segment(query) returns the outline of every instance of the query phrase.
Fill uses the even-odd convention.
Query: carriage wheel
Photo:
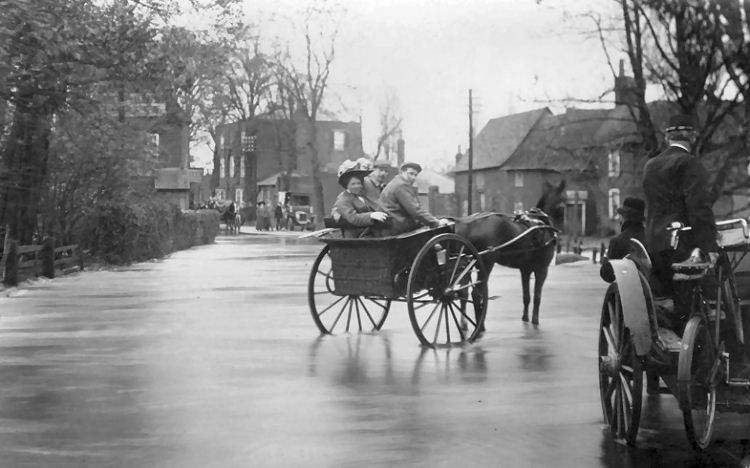
[[[352,295],[336,295],[335,292],[331,258],[329,254],[329,247],[325,246],[314,262],[309,278],[308,289],[308,302],[313,319],[321,333],[328,334],[348,333],[352,331],[369,332],[380,330],[386,320],[392,300],[379,297]]]
[[[714,366],[716,355],[712,340],[710,331],[703,317],[694,315],[688,322],[682,337],[682,346],[680,350],[678,365],[678,395],[687,436],[692,446],[697,449],[705,449],[711,442],[715,418],[716,404],[716,387],[712,370]]]
[[[407,302],[410,320],[415,333],[422,344],[428,346],[460,344],[466,342],[473,342],[483,331],[487,305],[487,273],[479,254],[470,242],[455,234],[441,234],[431,239],[421,248],[412,264],[407,284]]]
[[[600,321],[599,344],[599,373],[600,395],[604,418],[614,436],[624,440],[632,446],[635,442],[640,422],[642,399],[643,372],[641,359],[636,354],[629,331],[624,325],[621,300],[617,284],[612,283],[606,293]]]

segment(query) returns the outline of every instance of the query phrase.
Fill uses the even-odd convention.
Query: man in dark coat
[[[389,172],[390,164],[387,162],[382,160],[373,162],[373,168],[371,173],[364,178],[364,194],[372,200],[378,200],[385,186],[385,182]]]
[[[632,197],[628,197],[624,199],[623,206],[617,208],[617,212],[621,219],[621,232],[610,240],[606,256],[602,261],[602,265],[600,269],[600,276],[607,281],[614,281],[614,274],[608,260],[615,259],[623,259],[630,251],[630,239],[635,239],[642,243],[644,242],[644,219],[645,203],[643,199]]]
[[[709,256],[711,262],[716,263],[718,249],[716,238],[717,234],[712,207],[714,198],[710,189],[708,174],[696,155],[692,154],[692,147],[695,137],[695,131],[691,116],[677,115],[671,118],[665,132],[669,148],[645,163],[643,185],[646,197],[647,211],[645,236],[646,246],[652,258],[653,266],[652,273],[658,284],[655,284],[657,294],[672,296],[674,292],[672,281],[673,272],[670,264],[685,260],[696,246]],[[673,249],[670,244],[670,234],[666,229],[674,222],[680,222],[692,228],[690,232],[681,235],[677,250]]]
[[[383,190],[380,197],[380,204],[390,216],[388,230],[386,235],[396,235],[410,231],[422,226],[437,227],[448,222],[444,220],[439,220],[420,205],[417,189],[413,186],[417,176],[422,169],[418,163],[408,162],[401,166],[400,173],[389,182]]]

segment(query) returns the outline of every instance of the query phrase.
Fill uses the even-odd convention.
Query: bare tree
[[[328,9],[309,7],[305,10],[303,27],[304,51],[299,64],[293,59],[288,47],[285,53],[279,55],[278,66],[282,79],[279,83],[284,93],[293,99],[296,106],[295,111],[302,116],[306,125],[305,133],[306,137],[305,145],[312,169],[313,193],[313,205],[318,216],[318,224],[322,219],[322,214],[326,212],[321,177],[321,170],[318,151],[316,122],[324,100],[335,55],[335,44],[339,25],[333,19],[332,12]],[[325,26],[329,26],[331,30],[325,30]]]
[[[398,95],[391,89],[386,91],[384,103],[380,106],[380,117],[379,121],[380,127],[380,132],[377,138],[377,148],[374,156],[374,160],[378,159],[382,151],[384,151],[386,159],[390,158],[390,153],[392,149],[391,141],[395,135],[397,135],[401,129],[402,119],[400,113]]]

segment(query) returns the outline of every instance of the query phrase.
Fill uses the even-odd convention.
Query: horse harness
[[[541,249],[553,244],[557,241],[559,230],[550,225],[550,217],[540,209],[536,208],[532,208],[531,210],[514,212],[512,221],[527,228],[516,236],[508,241],[498,246],[490,247],[478,254],[484,255],[488,253],[495,253],[514,244],[517,241],[536,231],[552,231],[552,236],[547,241],[540,245],[536,245],[528,248],[520,249],[507,252],[500,252],[499,255],[516,255]],[[490,213],[506,217],[510,217],[500,213]]]

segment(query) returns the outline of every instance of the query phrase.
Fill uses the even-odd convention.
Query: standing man
[[[709,184],[708,174],[697,156],[692,153],[696,133],[692,118],[686,115],[674,115],[665,131],[668,149],[649,160],[644,167],[643,185],[646,197],[647,209],[645,236],[646,246],[653,260],[653,276],[659,284],[655,284],[657,295],[674,296],[672,263],[686,260],[692,250],[697,247],[707,254],[713,264],[718,257],[717,234],[712,207],[714,200]],[[670,233],[666,230],[672,222],[680,222],[692,228],[690,232],[682,233],[677,251],[670,247]],[[681,298],[675,297],[675,306],[683,302]],[[685,311],[675,311],[684,315]]]
[[[422,168],[418,163],[408,162],[402,165],[399,174],[385,186],[380,197],[380,204],[389,215],[389,226],[385,235],[396,235],[416,229],[422,225],[432,227],[448,224],[448,220],[438,220],[425,209],[421,207],[418,197],[418,193],[414,183]]]
[[[389,173],[390,164],[387,162],[382,160],[373,162],[372,172],[364,178],[364,193],[367,198],[376,201],[378,200],[386,184],[385,183]]]

